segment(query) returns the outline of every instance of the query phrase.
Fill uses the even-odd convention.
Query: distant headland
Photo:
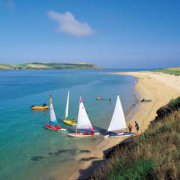
[[[71,63],[43,63],[35,62],[33,63],[29,63],[13,65],[7,64],[0,64],[0,70],[26,70],[30,69],[41,70],[47,70],[60,69],[58,70],[65,69],[102,69],[102,67],[99,67],[95,64],[87,63],[83,62]]]

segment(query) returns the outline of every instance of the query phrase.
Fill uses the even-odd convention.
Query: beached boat
[[[50,95],[50,124],[44,126],[44,128],[56,131],[67,130],[62,128],[61,129],[60,125],[59,125],[57,120],[56,117],[54,110],[53,103],[52,102],[52,98]]]
[[[119,95],[118,94],[117,99],[114,111],[109,127],[107,131],[108,131],[108,135],[105,136],[105,138],[110,137],[118,137],[131,136],[135,134],[136,133],[130,132],[119,132],[126,129],[127,129],[127,127],[124,114],[122,107],[122,106]]]
[[[71,133],[67,135],[73,137],[88,137],[96,135],[99,135],[99,133],[95,133],[94,129],[90,121],[85,108],[83,102],[82,98],[80,96],[79,106],[78,119],[76,128],[76,132],[75,133]],[[81,131],[82,132],[77,132],[77,131]]]
[[[69,125],[75,126],[77,124],[76,121],[68,119],[69,109],[69,97],[70,99],[69,94],[69,90],[68,92],[66,104],[65,115],[65,120],[64,118],[63,122]]]

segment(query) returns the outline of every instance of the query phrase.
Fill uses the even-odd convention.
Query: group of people
[[[139,122],[135,121],[135,127],[138,135],[138,133],[140,128],[138,123]],[[130,124],[129,123],[128,128],[129,132],[133,132],[132,131],[133,126]]]
[[[111,102],[112,99],[111,98],[107,99],[109,98],[104,98],[99,96],[95,98],[97,99],[95,100],[99,101],[102,100],[100,101],[106,100],[110,102]]]

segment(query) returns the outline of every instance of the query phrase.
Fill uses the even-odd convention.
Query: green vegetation
[[[178,99],[173,99],[169,102],[168,106],[169,104],[169,108],[170,106],[172,110],[173,109],[178,110],[180,107],[180,97],[176,98]]]
[[[174,68],[160,69],[154,71],[156,72],[160,72],[168,74],[178,75],[176,76],[180,75],[180,67],[176,67],[178,68]]]
[[[179,109],[180,107],[180,97],[176,98],[178,99],[174,99],[169,102],[166,106],[164,106],[157,110],[157,115],[156,120],[161,119],[168,115],[169,114],[174,112],[174,111]]]
[[[0,70],[10,70],[11,68],[11,70],[15,69],[13,70],[30,69],[98,69],[100,68],[95,65],[96,64],[85,63],[26,63],[28,64],[11,65],[4,64],[0,64]]]
[[[9,70],[14,68],[10,65],[2,64],[0,64],[0,70],[4,70],[9,69]]]
[[[106,164],[103,164],[101,168],[98,169],[90,179],[98,179],[121,180],[146,180],[163,179],[172,180],[180,178],[180,97],[175,100],[173,100],[167,105],[163,108],[167,108],[172,109],[164,116],[157,116],[155,120],[151,124],[144,134],[138,137],[132,138],[132,141],[124,143],[124,144],[114,147],[110,155],[108,155],[109,159],[107,159]]]

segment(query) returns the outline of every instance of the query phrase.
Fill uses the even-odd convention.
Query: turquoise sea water
[[[39,70],[37,71],[33,70],[29,71],[0,71],[0,151],[0,179],[13,180],[43,179],[49,175],[58,167],[62,173],[62,179],[67,176],[67,171],[63,170],[65,163],[67,167],[72,163],[76,163],[76,157],[83,150],[90,150],[99,137],[86,139],[75,139],[66,136],[66,132],[55,132],[43,129],[43,126],[48,123],[49,117],[49,111],[32,111],[30,106],[34,104],[40,105],[44,103],[44,102],[49,103],[49,95],[52,94],[54,107],[56,115],[62,127],[67,128],[69,132],[73,132],[75,128],[64,125],[62,122],[64,115],[65,105],[66,101],[67,91],[70,90],[70,118],[77,118],[79,96],[81,95],[90,119],[96,130],[102,132],[108,127],[113,111],[117,94],[121,95],[120,96],[125,113],[129,110],[136,99],[134,91],[134,86],[135,78],[127,76],[123,76],[106,74],[102,71],[85,71],[65,70],[61,71],[57,70]],[[98,95],[107,98],[112,98],[112,102],[106,101],[99,102],[95,100]]]

